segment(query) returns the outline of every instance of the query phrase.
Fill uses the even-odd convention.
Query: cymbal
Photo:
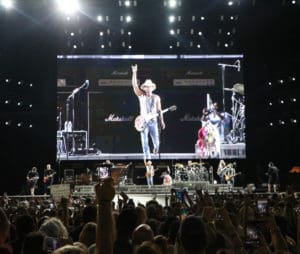
[[[233,85],[233,90],[238,93],[242,95],[244,95],[244,84],[240,83],[237,83]]]

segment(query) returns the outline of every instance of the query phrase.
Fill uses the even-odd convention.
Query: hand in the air
[[[97,200],[98,203],[102,201],[112,201],[115,195],[115,190],[113,186],[113,179],[111,178],[105,178],[103,181],[103,183],[98,183],[95,187],[95,189]]]
[[[131,66],[132,70],[132,72],[136,73],[137,71],[137,64]]]

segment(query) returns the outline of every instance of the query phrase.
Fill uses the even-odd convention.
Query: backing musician
[[[46,169],[44,171],[43,184],[44,182],[44,194],[50,193],[50,186],[53,185],[54,179],[54,175],[57,173],[51,168],[51,164],[47,164],[46,167]]]
[[[225,184],[226,183],[225,179],[226,167],[227,169],[226,164],[224,160],[220,160],[219,165],[218,163],[217,174],[219,176],[220,182],[221,184]]]
[[[232,191],[232,189],[234,185],[235,180],[236,172],[235,168],[231,162],[230,164],[229,162],[228,167],[225,172],[225,179],[227,183],[229,186],[229,191]]]
[[[27,180],[27,184],[30,191],[30,195],[34,196],[35,194],[35,189],[37,188],[37,184],[39,177],[39,173],[38,175],[37,168],[35,167],[31,167],[33,168],[29,171],[28,172],[26,178]]]
[[[145,174],[147,182],[148,188],[152,188],[150,187],[153,186],[153,182],[154,172],[155,174],[154,168],[152,164],[152,162],[153,161],[149,160],[145,163],[146,168],[146,172]]]
[[[277,192],[277,186],[279,183],[279,171],[278,167],[275,166],[273,162],[269,162],[268,165],[268,173],[267,171],[268,179],[268,192],[271,192],[272,190],[272,185],[273,187],[273,191],[276,192]]]

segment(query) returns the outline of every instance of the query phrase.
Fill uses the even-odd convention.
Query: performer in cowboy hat
[[[132,65],[132,84],[134,92],[139,100],[140,110],[140,114],[142,117],[151,114],[157,114],[158,112],[159,117],[156,117],[147,122],[146,128],[141,131],[141,142],[144,155],[144,161],[151,160],[151,156],[149,144],[149,134],[151,138],[153,145],[153,153],[157,154],[159,151],[160,141],[158,125],[160,121],[161,128],[164,129],[165,127],[163,116],[160,112],[161,112],[161,100],[159,96],[153,92],[156,88],[156,84],[150,79],[146,79],[144,83],[139,87],[137,80],[137,65]],[[158,118],[160,119],[158,123]]]

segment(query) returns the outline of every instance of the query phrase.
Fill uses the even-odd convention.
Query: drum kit
[[[225,91],[231,91],[232,93],[231,99],[232,103],[232,109],[231,107],[232,116],[231,114],[232,120],[232,128],[229,133],[230,134],[226,135],[226,139],[228,143],[232,143],[245,142],[245,113],[244,84],[239,83],[235,83],[232,88],[224,88]]]
[[[208,181],[209,179],[208,175],[208,171],[203,162],[198,163],[196,162],[192,162],[185,166],[185,165],[178,163],[177,162],[174,166],[174,180],[175,182],[194,181]]]

